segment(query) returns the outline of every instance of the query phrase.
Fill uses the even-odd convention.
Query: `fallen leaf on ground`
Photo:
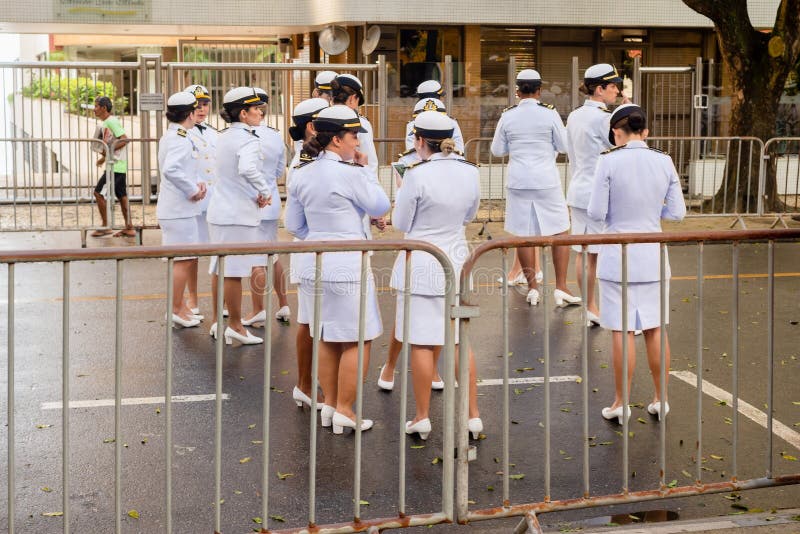
[[[241,464],[247,463],[251,461],[251,457],[245,457],[239,460],[240,465]]]
[[[290,477],[294,476],[294,474],[292,473],[285,473],[277,472],[277,476],[280,480],[284,480]]]
[[[63,516],[63,512],[43,512],[41,515],[45,517],[58,517]]]
[[[130,517],[135,519],[139,519],[139,514],[137,510],[133,509],[129,511],[128,510],[127,515]]]

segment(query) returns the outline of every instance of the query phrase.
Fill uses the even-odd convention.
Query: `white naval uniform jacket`
[[[368,238],[362,223],[364,216],[380,217],[390,209],[389,199],[369,169],[353,163],[344,162],[336,153],[324,151],[315,160],[301,165],[293,170],[285,213],[285,224],[288,231],[300,239],[308,241],[363,240]],[[322,254],[322,281],[329,281],[359,283],[361,267],[361,252],[336,252]],[[297,257],[296,268],[299,278],[312,281],[315,275],[314,256],[309,254]]]
[[[479,173],[477,166],[454,154],[447,156],[441,153],[435,153],[427,160],[408,169],[404,176],[402,186],[398,191],[392,216],[393,226],[405,232],[406,239],[416,239],[435,245],[445,252],[454,267],[457,281],[463,265],[470,253],[465,236],[465,227],[475,216],[480,204]],[[430,253],[415,251],[411,254],[411,294],[434,296],[445,294],[446,287],[444,273],[440,263]],[[405,273],[405,253],[400,253],[395,262],[391,279],[391,287],[400,290],[404,289]]]
[[[669,155],[649,148],[644,141],[633,141],[604,153],[599,158],[594,177],[594,183],[587,211],[592,219],[604,222],[604,233],[661,232],[660,219],[680,220],[685,216],[686,208],[677,172]],[[660,281],[659,243],[628,245],[628,281],[633,283]],[[602,245],[598,259],[597,278],[621,283],[621,245]],[[667,257],[665,279],[670,277],[669,261]]]
[[[198,168],[199,180],[205,182],[207,186],[207,191],[204,199],[200,201],[201,212],[206,212],[212,196],[215,179],[216,169],[216,146],[219,132],[205,122],[188,130],[189,136],[197,149],[199,154],[197,162]]]
[[[560,179],[556,164],[557,152],[567,153],[566,131],[558,113],[552,106],[544,104],[533,98],[523,98],[519,104],[505,111],[498,122],[491,147],[492,154],[499,157],[509,155],[507,174],[507,189],[547,189],[560,186]]]
[[[225,225],[259,226],[261,218],[256,200],[259,193],[268,198],[270,193],[263,167],[263,154],[258,137],[254,135],[250,127],[240,122],[235,122],[220,134],[217,145],[217,158],[215,191],[207,213],[207,221],[212,224]]]
[[[368,132],[364,133],[358,133],[359,145],[360,145],[358,150],[366,155],[368,161],[366,167],[377,179],[378,173],[378,158],[374,143],[374,130],[369,120],[363,116],[359,116],[362,127]]]
[[[576,109],[568,116],[567,125],[569,167],[571,176],[567,191],[567,204],[582,209],[587,208],[591,194],[596,164],[602,152],[612,147],[608,139],[611,113],[606,107],[604,103],[587,99],[582,106]]]
[[[157,207],[157,218],[166,220],[195,217],[201,213],[200,203],[188,199],[199,191],[197,170],[198,152],[190,138],[188,132],[176,123],[170,123],[167,130],[160,140],[158,147],[158,159],[161,178]]]
[[[456,150],[462,153],[464,152],[465,146],[462,132],[456,119],[448,116],[452,121],[454,130],[452,138],[456,146]],[[406,127],[405,146],[406,150],[413,149],[415,136],[413,132],[413,119],[407,123]]]
[[[286,166],[286,159],[285,148],[281,134],[277,130],[265,125],[253,128],[259,138],[263,155],[263,161],[264,173],[270,190],[271,198],[271,204],[260,209],[260,220],[279,220],[281,211],[281,202],[277,184],[277,180],[284,174]]]

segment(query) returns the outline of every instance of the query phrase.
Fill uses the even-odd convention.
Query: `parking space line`
[[[524,377],[522,378],[509,378],[509,385],[522,384],[540,384],[544,383],[544,377]],[[560,376],[550,376],[550,383],[571,382],[579,383],[580,377],[576,375],[564,375]],[[503,385],[503,378],[499,379],[484,379],[477,382],[478,387],[485,386]]]
[[[767,429],[767,414],[748,403],[740,398],[738,401],[738,412],[762,427]],[[773,417],[773,433],[780,438],[800,450],[800,433],[796,432]],[[719,401],[724,401],[727,405],[732,406],[733,400],[732,395],[726,391],[703,379],[702,384],[702,389],[705,394]],[[689,371],[671,371],[669,374],[695,387],[697,383],[697,375]]]
[[[86,400],[70,401],[69,408],[76,408],[109,407],[115,406],[115,399],[95,399],[91,400]],[[172,396],[172,402],[178,403],[195,402],[212,401],[216,400],[216,394],[206,394],[204,395],[182,395]],[[165,404],[165,397],[159,397],[122,398],[121,405],[129,405]],[[63,404],[60,400],[55,402],[45,402],[41,404],[41,410],[49,410],[62,409]],[[229,394],[222,394],[222,400],[229,400]]]

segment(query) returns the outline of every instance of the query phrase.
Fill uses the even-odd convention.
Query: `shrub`
[[[55,75],[41,78],[34,78],[30,84],[22,88],[22,95],[27,97],[48,99],[61,101],[66,103],[69,111],[73,113],[80,113],[83,106],[87,105],[93,108],[94,100],[99,96],[108,96],[114,101],[116,89],[111,82],[100,81],[96,82],[90,78],[82,77],[67,77]]]

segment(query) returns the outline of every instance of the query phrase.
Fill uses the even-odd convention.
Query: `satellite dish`
[[[365,55],[370,55],[376,48],[380,40],[381,34],[380,26],[376,25],[371,25],[367,30],[365,37],[362,42],[362,53]]]
[[[319,44],[323,51],[329,55],[338,55],[347,50],[350,40],[349,34],[346,29],[340,26],[328,26],[320,32],[318,40]]]

